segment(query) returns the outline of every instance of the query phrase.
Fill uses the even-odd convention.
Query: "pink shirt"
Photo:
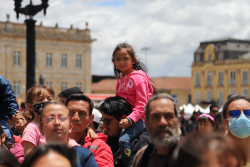
[[[124,76],[123,73],[118,81],[116,87],[116,95],[125,99],[130,103],[133,110],[131,114],[128,117],[134,121],[135,124],[139,119],[143,119],[144,121],[145,113],[144,108],[146,105],[149,99],[153,94],[153,89],[151,85],[150,81],[146,73],[140,70],[138,70],[130,73]]]
[[[45,138],[40,132],[39,127],[40,126],[36,123],[32,122],[28,124],[25,129],[23,133],[21,142],[22,146],[23,146],[26,141],[31,143],[35,145],[36,146],[41,144],[45,144],[46,143]]]

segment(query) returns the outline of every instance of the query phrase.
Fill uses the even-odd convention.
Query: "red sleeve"
[[[128,117],[134,121],[135,124],[139,119],[144,119],[144,117],[145,113],[144,108],[146,105],[148,101],[148,95],[149,91],[148,84],[147,82],[142,82],[144,83],[141,83],[135,88],[136,92],[135,107],[134,107],[132,112]]]
[[[109,146],[104,142],[101,142],[98,148],[94,154],[94,157],[99,167],[114,167],[113,155],[111,150]]]

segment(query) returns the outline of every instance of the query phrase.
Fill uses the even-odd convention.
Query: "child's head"
[[[27,107],[29,110],[30,111],[34,111],[34,104],[37,104],[48,101],[53,101],[54,99],[54,94],[55,94],[53,89],[49,87],[47,87],[43,85],[35,85],[27,91],[27,100],[26,98]]]
[[[145,72],[147,72],[147,69],[145,65],[137,59],[136,54],[132,46],[127,43],[119,43],[115,48],[112,55],[112,61],[114,64],[114,72],[116,77],[119,78],[121,73],[124,73],[128,71],[132,72],[134,70],[141,70]],[[121,63],[121,59],[122,61],[124,63]]]
[[[208,132],[212,132],[215,128],[216,126],[215,119],[211,116],[207,114],[203,114],[199,116],[198,121],[198,129],[199,131]]]

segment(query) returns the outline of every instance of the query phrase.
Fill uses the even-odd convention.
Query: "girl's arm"
[[[23,144],[24,152],[24,158],[26,156],[34,149],[35,145],[29,142],[25,141]]]
[[[136,95],[135,103],[135,107],[134,107],[132,112],[128,117],[133,120],[134,124],[135,123],[140,119],[144,119],[145,115],[144,107],[145,107],[148,101],[148,96],[150,89],[149,91],[148,83],[146,82],[142,82],[144,83],[140,83],[135,89]]]

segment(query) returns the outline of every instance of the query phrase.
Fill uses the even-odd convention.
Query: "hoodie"
[[[82,147],[86,148],[92,151],[94,155],[94,157],[96,161],[98,166],[101,167],[114,167],[113,156],[112,152],[110,148],[106,143],[108,136],[105,135],[101,133],[98,133],[98,138],[92,141],[91,142],[91,138],[86,136],[85,134],[83,137],[82,142],[80,141],[81,142],[77,142],[82,145]]]
[[[132,112],[128,117],[133,120],[134,124],[135,123],[140,119],[144,119],[145,115],[144,108],[146,105],[149,99],[153,94],[154,91],[149,79],[146,73],[140,70],[138,70],[130,73],[124,76],[123,73],[117,83],[116,88],[116,95],[123,98],[128,101],[131,105],[132,109]]]

